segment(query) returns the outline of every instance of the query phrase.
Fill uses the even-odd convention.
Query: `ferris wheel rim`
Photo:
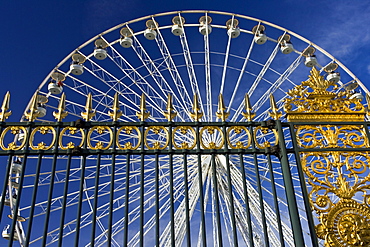
[[[57,64],[49,73],[43,80],[33,94],[37,94],[41,89],[49,80],[52,74],[62,65],[77,51],[83,48],[97,39],[102,37],[104,35],[112,32],[124,26],[147,19],[157,17],[176,14],[178,15],[192,13],[198,13],[215,14],[233,16],[253,21],[270,26],[272,27],[290,34],[308,44],[328,57],[342,69],[351,77],[355,80],[366,93],[370,92],[356,75],[353,74],[351,70],[346,67],[343,63],[318,45],[312,42],[306,38],[290,30],[273,23],[257,18],[240,14],[221,11],[209,10],[183,10],[181,11],[171,11],[148,15],[118,24],[98,34],[86,41],[76,48]],[[24,121],[25,114],[31,105],[31,101],[29,101],[27,105],[21,118],[21,121]],[[136,35],[144,31],[140,31],[133,34]],[[115,42],[118,42],[118,38]]]

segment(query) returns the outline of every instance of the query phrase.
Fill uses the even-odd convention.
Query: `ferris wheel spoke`
[[[175,87],[176,87],[178,93],[177,94],[173,94],[176,98],[175,99],[181,104],[183,103],[182,107],[186,112],[191,106],[191,98],[189,95],[185,85],[169,50],[165,40],[159,28],[158,30],[158,34],[156,40],[155,38],[158,47],[161,52],[163,59],[166,64],[166,68],[170,74]],[[177,97],[179,95],[181,99],[180,101]],[[188,117],[189,116],[189,112],[187,112]]]
[[[182,35],[180,35],[180,39],[183,51],[183,53],[187,70],[188,76],[190,81],[190,85],[192,90],[193,95],[198,95],[200,103],[201,111],[205,113],[204,108],[203,100],[200,93],[199,86],[197,78],[192,60],[191,52],[189,48],[189,45],[187,39],[186,33],[186,29],[184,29],[184,31]]]

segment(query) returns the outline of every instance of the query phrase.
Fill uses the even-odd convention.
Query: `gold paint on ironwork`
[[[174,112],[174,110],[172,102],[172,95],[170,94],[168,94],[168,98],[167,103],[166,110],[163,114],[168,121],[172,121],[172,120],[177,114],[177,112]]]
[[[220,92],[218,99],[218,111],[216,113],[216,117],[220,119],[221,119],[224,123],[230,114],[229,112],[226,112],[226,108],[225,106],[223,97],[221,93]]]
[[[37,108],[37,94],[34,94],[32,98],[30,107],[29,112],[25,113],[25,117],[31,122],[33,122],[40,114]]]
[[[146,128],[144,135],[144,142],[146,147],[151,150],[159,149],[161,150],[166,148],[169,144],[170,139],[168,129],[163,126],[150,126]],[[160,141],[159,139],[155,140],[152,138],[148,139],[149,132],[152,132],[160,137]],[[164,138],[165,140],[165,141],[163,140]]]
[[[249,120],[249,122],[253,120],[253,119],[256,115],[256,114],[252,112],[252,109],[249,97],[249,96],[246,92],[245,96],[244,101],[246,112],[243,112],[241,113],[243,117],[247,119],[248,122]]]
[[[140,107],[139,112],[136,112],[136,116],[138,117],[140,121],[145,121],[150,115],[151,114],[147,111],[146,106],[146,97],[143,93],[141,96],[140,103]]]
[[[17,135],[22,133],[26,136],[27,135],[27,131],[25,127],[21,126],[7,126],[2,132],[0,138],[0,148],[3,150],[19,150],[23,148],[25,146],[26,142],[26,138],[23,138],[20,145],[16,145],[18,144],[14,141],[9,143],[5,145],[4,143],[5,137],[5,135],[9,132],[14,135]]]
[[[173,146],[177,149],[193,149],[196,145],[196,134],[195,129],[189,126],[178,126],[173,130],[172,135],[172,140]],[[186,140],[188,141],[182,141],[179,146],[175,139]],[[179,133],[180,131],[181,135]]]
[[[268,112],[271,117],[275,120],[278,120],[282,115],[282,113],[277,111],[279,110],[278,109],[273,95],[271,93],[270,98],[270,102],[271,112]]]
[[[370,156],[368,152],[351,152],[334,151],[330,152],[306,152],[301,154],[302,168],[307,177],[307,182],[310,187],[309,198],[313,210],[316,214],[320,222],[316,226],[316,230],[318,237],[325,240],[325,246],[330,247],[334,246],[338,247],[351,246],[369,246],[370,242],[370,202],[369,198],[370,184]]]
[[[135,126],[123,126],[117,130],[117,133],[116,144],[119,149],[126,150],[135,150],[140,146],[141,142],[141,133],[139,129]],[[120,139],[124,139],[127,137],[122,137],[120,136],[125,134],[122,134],[124,133],[127,135],[134,135],[134,138],[137,139],[136,145],[134,146],[132,142],[128,141],[122,144],[124,145],[121,145],[120,143]],[[133,134],[135,130],[137,134]]]
[[[193,112],[190,113],[190,115],[195,121],[199,121],[202,118],[203,114],[200,110],[201,110],[199,104],[198,100],[198,96],[195,94],[194,93],[193,108]]]
[[[91,128],[90,128],[87,135],[87,144],[90,149],[96,150],[100,149],[101,150],[105,150],[109,149],[112,145],[113,141],[113,132],[111,128],[107,126],[95,126]],[[95,143],[95,147],[93,144],[92,146],[92,141],[96,138],[91,136],[95,133],[93,132],[97,132],[98,134],[98,136],[105,135],[106,132],[110,133],[109,134],[109,141],[104,142],[99,140]]]
[[[246,127],[242,126],[232,126],[227,129],[227,142],[229,147],[233,149],[246,149],[250,147],[251,143],[251,136],[250,132]],[[242,138],[246,139],[246,142],[241,141],[241,137]],[[237,137],[234,135],[239,135],[239,137]],[[236,134],[232,134],[233,131]],[[245,134],[242,133],[244,132]]]
[[[366,246],[370,246],[370,154],[365,151],[361,152],[347,151],[351,148],[370,148],[367,134],[363,125],[336,125],[332,123],[319,125],[295,125],[297,144],[302,150],[300,157],[303,171],[306,177],[309,198],[313,213],[319,222],[316,226],[317,236],[324,240],[324,247]],[[288,91],[288,97],[285,101],[284,109],[289,122],[342,122],[364,121],[365,115],[368,111],[354,95],[354,91],[339,89],[338,84],[324,79],[314,66],[308,80]],[[318,150],[314,152],[304,152],[306,148]],[[326,151],[327,148],[335,149],[339,151]],[[368,102],[370,101],[370,97],[366,95]],[[347,149],[340,151],[343,147]]]
[[[222,131],[219,127],[215,126],[206,126],[201,128],[199,133],[200,137],[200,143],[203,149],[219,149],[223,148],[225,142],[225,138]],[[203,138],[203,135],[204,131],[207,131],[210,136],[210,138],[211,140],[213,136],[212,135],[216,134],[216,130],[219,135],[220,136],[216,136],[217,140],[218,140],[217,143],[213,141],[207,141],[207,143],[204,141],[208,139]]]
[[[336,121],[341,121],[345,122],[350,121],[364,121],[366,110],[358,98],[353,97],[354,93],[350,91],[344,90],[333,92],[339,87],[336,83],[326,80],[314,66],[308,80],[295,87],[287,92],[290,97],[285,100],[284,111],[286,112],[287,120],[291,122],[299,122]]]
[[[56,140],[56,131],[53,127],[49,126],[40,126],[33,129],[30,136],[30,142],[29,140],[30,148],[33,150],[48,150],[52,148]],[[37,132],[39,132],[43,135],[45,135],[51,132],[53,136],[52,139],[51,143],[48,145],[42,141],[38,143],[37,143],[36,147],[34,144],[35,136]]]
[[[69,113],[65,111],[65,100],[66,98],[65,93],[62,93],[59,103],[58,108],[58,112],[53,111],[53,115],[59,123],[60,121],[61,123],[62,119],[64,119],[68,114]]]
[[[116,92],[114,96],[114,99],[112,107],[112,111],[108,112],[108,114],[112,119],[114,121],[118,121],[118,119],[122,116],[122,112],[120,111],[119,102],[118,92]]]
[[[349,125],[338,126],[332,125],[322,125],[318,126],[310,125],[298,125],[300,126],[295,126],[298,145],[303,148],[360,148],[369,147],[368,139],[366,136],[366,132],[363,126]]]
[[[96,116],[95,115],[95,111],[93,111],[92,106],[92,95],[90,92],[87,97],[86,102],[85,108],[86,112],[82,112],[81,115],[85,121],[90,121],[92,117]]]
[[[73,141],[68,142],[66,146],[63,145],[63,137],[67,137],[75,135],[79,132],[81,135],[80,139],[81,139],[80,143],[77,147],[82,147],[84,143],[85,138],[85,134],[83,130],[76,127],[66,127],[61,130],[59,140],[59,147],[63,150],[71,149],[76,147],[76,146],[76,144],[72,142]],[[78,137],[73,137],[73,139],[80,138]]]
[[[367,106],[366,113],[367,111],[367,116],[370,117],[370,97],[369,93],[366,93],[366,98]]]
[[[1,108],[0,117],[0,122],[5,122],[5,121],[12,113],[11,111],[7,111],[9,110],[10,100],[10,92],[8,91],[4,97],[3,103]]]
[[[278,134],[276,130],[274,129],[270,129],[265,127],[259,126],[258,126],[254,128],[254,139],[256,147],[262,149],[273,146],[276,146],[278,143]],[[263,143],[259,140],[263,139]],[[271,131],[273,135],[271,137],[271,133],[270,133]]]

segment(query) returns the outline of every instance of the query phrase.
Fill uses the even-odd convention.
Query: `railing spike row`
[[[53,111],[53,115],[58,122],[61,122],[63,118],[64,119],[68,114],[69,113],[65,111],[65,101],[66,97],[64,92],[61,96],[58,107],[58,112]]]
[[[5,121],[12,113],[11,111],[7,111],[9,110],[10,100],[10,92],[8,91],[4,97],[3,103],[1,109],[0,118],[0,122],[5,122]]]
[[[256,114],[252,112],[252,109],[248,93],[246,93],[245,96],[244,100],[246,112],[242,112],[243,117],[247,119],[247,121],[252,121],[253,119],[256,115]]]
[[[95,116],[95,111],[93,111],[92,106],[92,97],[91,93],[89,93],[86,100],[86,104],[85,108],[86,112],[82,112],[81,115],[85,121],[90,121],[93,116]]]
[[[107,114],[112,118],[113,121],[117,121],[122,115],[122,111],[121,113],[119,105],[118,93],[116,92],[114,96],[114,99],[112,107],[112,111]]]

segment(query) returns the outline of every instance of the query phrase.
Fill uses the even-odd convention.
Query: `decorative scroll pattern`
[[[368,139],[366,137],[366,133],[363,126],[347,125],[342,126],[328,125],[322,125],[318,126],[310,125],[302,125],[300,126],[296,126],[296,134],[299,147],[306,148],[360,148],[369,147]]]
[[[370,202],[369,198],[370,194],[370,154],[367,152],[346,152],[334,151],[332,152],[316,152],[302,153],[301,159],[303,170],[307,177],[307,182],[309,186],[309,197],[313,210],[320,222],[316,227],[318,237],[325,239],[325,246],[370,246]]]
[[[197,133],[197,127],[188,125],[172,127],[171,136],[170,131],[168,126],[149,125],[144,127],[144,133],[140,126],[122,126],[118,127],[110,126],[94,126],[90,128],[82,128],[69,126],[65,127],[61,127],[58,134],[55,125],[49,125],[33,127],[29,135],[29,148],[33,150],[50,150],[56,146],[62,150],[87,147],[92,150],[107,150],[113,148],[114,141],[116,150],[138,150],[144,142],[144,149],[153,150],[159,150],[168,149],[171,142],[173,148],[178,150],[185,149],[191,150],[199,146],[202,149],[225,149],[225,142],[228,149],[245,149],[252,148],[252,144],[255,143],[255,147],[262,149],[277,145],[278,139],[276,130],[258,126],[257,127],[239,126],[205,126],[199,127],[199,133]],[[1,133],[0,147],[2,151],[13,150],[20,150],[26,146],[26,138],[28,134],[28,130],[22,126],[7,126]],[[115,132],[113,128],[117,128]]]

